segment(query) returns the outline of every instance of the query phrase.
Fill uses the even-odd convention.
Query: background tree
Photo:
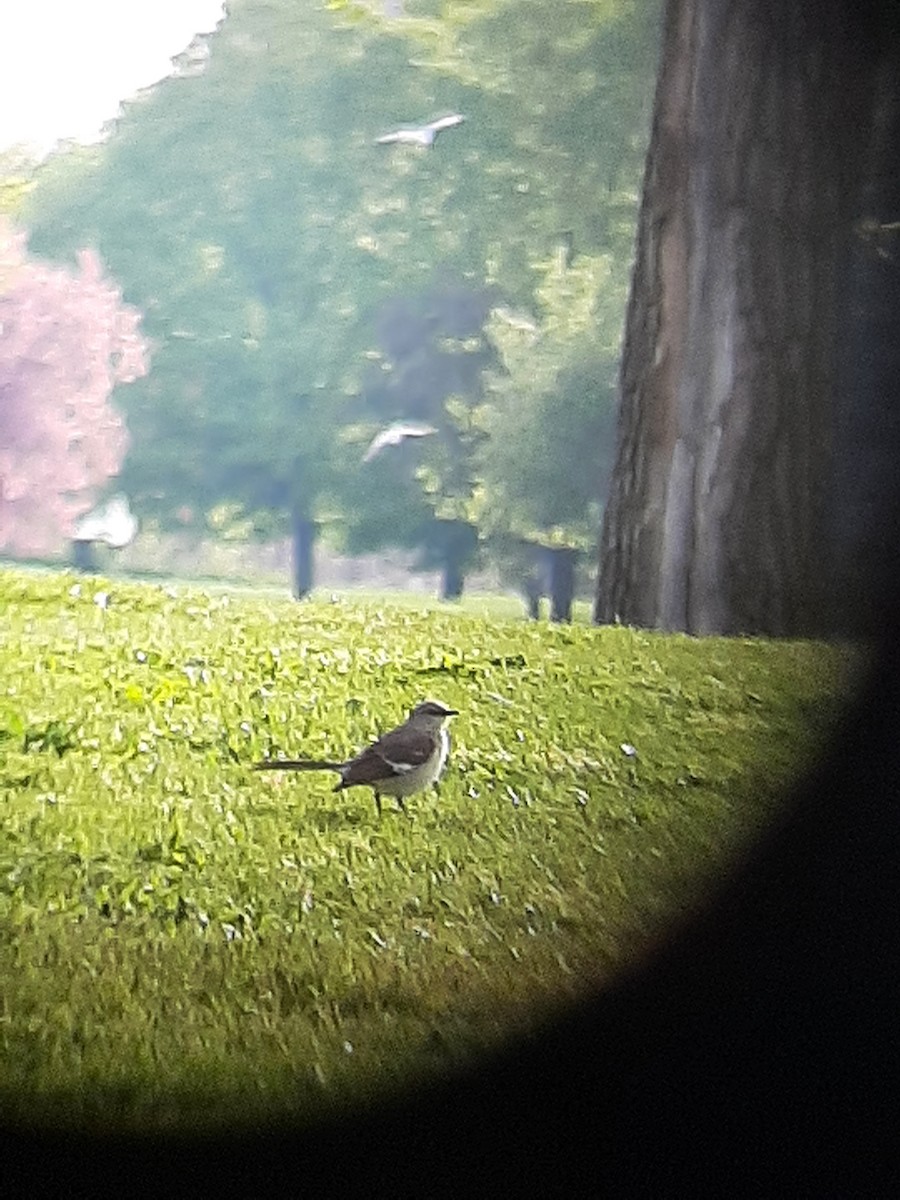
[[[363,12],[387,31],[416,45],[415,63],[479,89],[480,111],[511,136],[508,143],[491,138],[491,176],[508,199],[509,221],[487,252],[502,301],[538,310],[538,332],[501,317],[489,327],[504,360],[479,411],[482,431],[472,506],[483,547],[517,579],[535,613],[540,592],[549,585],[552,615],[561,620],[570,616],[576,558],[595,544],[614,438],[610,389],[620,351],[622,315],[629,272],[640,166],[646,142],[644,118],[658,49],[656,4],[521,5],[508,0],[476,5],[447,2],[438,15],[397,17],[375,0],[350,0],[332,6],[356,19]],[[582,448],[594,444],[598,461],[587,463]]]
[[[501,370],[491,372],[485,420],[487,435],[478,455],[481,478],[479,529],[500,558],[518,573],[533,616],[541,595],[550,592],[551,620],[571,620],[576,566],[585,552],[596,549],[599,520],[611,459],[614,434],[614,388],[625,280],[609,256],[573,256],[569,245],[561,245],[536,293],[539,318],[497,307],[488,328],[500,351]]]
[[[26,196],[33,186],[33,179],[36,164],[26,147],[12,146],[0,152],[0,214],[5,214],[11,218],[15,218],[23,204]]]
[[[295,591],[301,595],[311,586],[311,549],[324,492],[338,469],[335,450],[347,400],[354,396],[375,308],[393,290],[422,280],[442,254],[453,253],[471,269],[478,261],[464,235],[465,215],[447,202],[454,176],[452,142],[438,160],[386,155],[373,141],[395,117],[405,89],[411,109],[436,103],[393,40],[339,30],[319,5],[282,2],[270,5],[236,3],[211,45],[206,69],[178,77],[129,104],[110,141],[92,160],[80,155],[75,191],[68,163],[51,163],[43,172],[31,215],[42,246],[62,253],[85,235],[96,239],[147,312],[148,326],[159,344],[154,374],[129,400],[129,419],[136,443],[123,480],[140,509],[167,521],[188,502],[201,516],[220,503],[234,503],[266,534],[291,531],[295,546]]]
[[[114,385],[141,377],[147,370],[146,344],[138,332],[139,312],[123,303],[118,289],[103,273],[98,257],[88,249],[79,252],[77,270],[70,271],[32,259],[27,254],[25,236],[0,217],[0,548],[21,555],[40,556],[57,552],[77,517],[91,508],[101,487],[119,471],[128,441],[124,420],[110,400]]]
[[[566,238],[581,253],[612,253],[626,273],[632,256],[633,233],[659,43],[659,4],[657,0],[566,0],[523,4],[518,0],[483,0],[477,4],[454,0],[395,19],[379,0],[330,0],[332,10],[359,25],[363,14],[386,34],[413,48],[412,65],[420,72],[461,85],[477,144],[467,156],[473,190],[482,171],[490,183],[470,195],[479,202],[479,224],[468,232],[487,246],[488,282],[500,282],[508,299],[520,305],[531,301],[538,266]],[[471,213],[468,194],[458,193]]]
[[[565,236],[587,251],[610,254],[623,278],[627,273],[644,130],[642,96],[653,68],[656,5],[556,3],[549,33],[545,5],[512,8],[502,0],[481,7],[478,21],[458,23],[464,5],[450,5],[438,24],[454,49],[452,70],[434,56],[430,27],[404,21],[339,23],[334,7],[293,0],[235,0],[222,27],[205,42],[209,55],[188,55],[177,76],[131,102],[105,145],[58,158],[44,167],[26,205],[37,246],[58,256],[87,241],[97,245],[145,316],[155,343],[154,372],[126,397],[133,442],[123,481],[140,512],[170,523],[189,506],[203,523],[207,513],[229,511],[239,527],[270,535],[293,531],[296,592],[308,590],[311,541],[322,524],[336,525],[343,483],[364,486],[342,430],[378,415],[359,411],[367,361],[380,355],[376,317],[389,299],[417,295],[436,277],[453,275],[475,294],[488,292],[507,303],[529,303],[547,257]],[[474,547],[462,460],[449,461],[465,440],[452,419],[445,422],[432,459],[418,459],[418,496],[435,517],[428,540],[450,533],[446,549],[458,559]],[[428,152],[374,145],[376,136],[402,123],[452,109],[468,118]],[[509,60],[498,76],[497,39],[503,30]],[[429,50],[410,62],[410,40],[424,38]]]
[[[884,64],[896,65],[889,38],[872,40],[862,52],[854,12],[833,0],[822,3],[670,0],[666,12],[662,61],[639,227],[637,262],[628,314],[621,380],[622,408],[617,457],[603,531],[596,618],[699,633],[817,634],[829,626],[833,542],[829,497],[844,448],[834,443],[841,404],[834,358],[841,338],[841,276],[860,206],[867,148],[880,124],[878,82]]]
[[[383,304],[374,323],[378,350],[371,354],[361,381],[360,414],[364,419],[353,433],[368,440],[379,429],[401,420],[434,430],[415,445],[411,440],[384,450],[360,469],[358,461],[343,474],[344,545],[355,552],[388,545],[419,549],[421,569],[441,571],[441,597],[452,600],[462,595],[466,571],[475,563],[479,537],[473,522],[473,498],[477,483],[475,452],[487,435],[479,423],[479,409],[484,403],[484,371],[498,360],[484,329],[494,298],[491,288],[478,289],[458,279],[435,280],[420,292],[395,296]]]

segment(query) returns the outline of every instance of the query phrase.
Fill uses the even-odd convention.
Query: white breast
[[[439,750],[434,771],[432,782],[436,781],[442,773],[446,764],[449,752],[450,744],[449,734],[447,728],[442,726],[439,732]]]

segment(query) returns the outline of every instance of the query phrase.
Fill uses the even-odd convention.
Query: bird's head
[[[426,723],[430,725],[439,725],[447,718],[458,715],[458,711],[448,707],[439,701],[427,700],[418,704],[411,710],[410,719],[421,723]]]

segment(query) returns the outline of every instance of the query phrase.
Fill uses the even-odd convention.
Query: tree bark
[[[72,548],[72,564],[77,571],[88,574],[96,574],[98,570],[96,562],[94,547],[92,542],[81,540],[73,540],[71,544]]]
[[[525,604],[527,617],[531,620],[540,620],[540,604],[542,596],[541,588],[533,576],[528,576],[522,582],[521,589]]]
[[[316,535],[315,523],[310,519],[305,509],[296,506],[292,509],[291,518],[293,593],[296,599],[302,599],[311,592],[314,582],[314,564],[313,553]]]
[[[471,563],[477,544],[477,533],[473,527],[464,521],[438,521],[437,544],[439,548],[442,571],[441,591],[440,595],[442,600],[457,600],[463,595],[466,571]]]
[[[800,635],[821,633],[828,606],[828,494],[833,485],[840,252],[849,240],[872,98],[870,72],[838,0],[669,0],[625,335],[617,456],[602,528],[595,619],[697,633]]]
[[[550,619],[554,622],[571,622],[575,587],[575,569],[578,551],[564,547],[555,547],[546,551],[549,562],[550,598],[551,602]]]
[[[863,201],[849,249],[843,293],[848,314],[838,390],[842,403],[838,409],[836,441],[844,452],[839,456],[830,507],[834,545],[830,614],[838,631],[851,632],[845,614],[853,613],[853,632],[865,635],[880,633],[892,588],[896,585],[900,510],[897,489],[900,454],[900,406],[897,402],[897,382],[900,377],[900,156],[900,46],[895,35],[892,55],[871,54],[875,76],[874,117],[863,176]]]
[[[442,571],[441,594],[441,599],[446,601],[460,599],[464,591],[465,573],[461,561],[449,548]]]
[[[541,600],[546,592],[548,575],[544,549],[538,545],[522,542],[516,546],[519,563],[519,579],[518,588],[525,602],[527,618],[533,620],[540,620]]]

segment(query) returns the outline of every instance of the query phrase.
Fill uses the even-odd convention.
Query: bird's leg
[[[373,790],[374,798],[378,817],[381,818],[382,813],[381,796],[377,790]]]
[[[406,813],[406,809],[404,799],[398,795],[396,798],[397,807],[401,812]]]

